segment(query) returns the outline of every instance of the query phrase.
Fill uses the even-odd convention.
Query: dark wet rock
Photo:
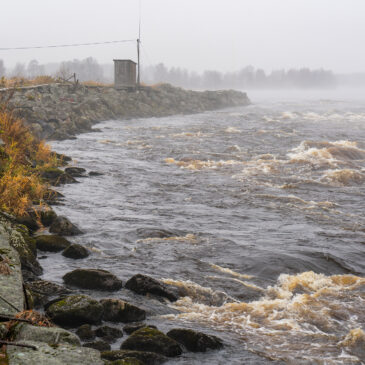
[[[41,177],[52,185],[57,186],[63,184],[76,183],[77,181],[75,178],[61,170],[57,168],[48,168],[40,174]]]
[[[21,224],[25,226],[32,232],[33,232],[37,231],[40,227],[39,222],[33,217],[29,215],[25,215],[27,216],[17,217],[17,223]]]
[[[158,365],[163,363],[169,360],[164,356],[156,353],[150,352],[138,351],[122,350],[116,350],[110,351],[102,352],[101,357],[105,360],[113,361],[122,360],[130,358],[135,358],[142,362],[142,364],[147,365]]]
[[[95,337],[95,333],[92,329],[91,325],[89,324],[83,324],[85,325],[81,325],[76,331],[77,336],[82,340],[84,341],[87,340],[93,340]]]
[[[147,326],[145,323],[139,322],[135,322],[137,323],[132,323],[128,324],[123,327],[123,331],[128,334],[130,334],[144,327],[148,327]],[[157,328],[155,326],[151,325],[149,325],[149,327],[153,328]]]
[[[126,357],[125,359],[121,360],[116,360],[112,362],[110,362],[106,365],[142,365],[146,364],[136,358],[132,357]]]
[[[107,321],[118,322],[123,322],[125,323],[130,322],[134,322],[144,320],[146,317],[146,312],[142,309],[141,309],[122,300],[116,299],[104,299],[100,301],[100,302],[104,309],[103,319]]]
[[[72,158],[68,156],[63,154],[55,153],[56,156],[58,160],[65,162],[69,162],[72,161]],[[52,121],[48,120],[48,124],[49,123]]]
[[[65,168],[65,173],[66,173],[73,177],[85,177],[86,175],[86,170],[84,168],[78,167],[69,167]]]
[[[50,189],[48,189],[45,194],[43,198],[46,203],[50,205],[55,205],[59,204],[60,199],[64,198],[64,195],[54,190]]]
[[[57,179],[65,172],[60,169],[56,168],[48,168],[41,172],[40,176],[45,179],[53,181]]]
[[[74,327],[84,324],[96,324],[100,322],[103,312],[103,308],[99,302],[86,295],[71,295],[53,303],[46,309],[46,313],[56,324]]]
[[[21,270],[22,274],[23,280],[25,283],[36,281],[39,280],[39,275],[36,275],[32,272],[28,270],[24,269]]]
[[[194,352],[205,352],[209,349],[219,349],[223,347],[223,343],[222,340],[215,336],[205,334],[201,332],[194,331],[190,329],[172,329],[167,333],[167,337],[168,336],[186,347],[187,350]]]
[[[62,216],[58,216],[53,222],[49,230],[52,234],[53,233],[66,236],[71,236],[78,235],[83,233],[79,228],[69,221],[66,217]]]
[[[89,176],[100,176],[105,175],[103,173],[95,171],[90,171],[89,174]]]
[[[107,342],[112,343],[116,341],[116,339],[123,337],[123,331],[117,328],[108,326],[104,326],[97,328],[95,331],[95,335],[100,338]]]
[[[30,218],[31,217],[39,226],[39,221],[43,226],[47,227],[50,226],[57,217],[57,214],[50,208],[46,206],[38,205],[39,206],[34,206],[29,210],[27,212]]]
[[[37,249],[41,250],[42,251],[55,252],[59,252],[70,246],[72,244],[66,238],[56,235],[42,235],[35,237],[35,238]]]
[[[163,229],[155,229],[141,228],[137,230],[136,234],[137,232],[138,237],[143,239],[150,238],[165,238],[180,235],[176,232]]]
[[[71,244],[70,246],[65,249],[62,253],[63,256],[74,259],[82,259],[87,257],[91,254],[90,253],[86,248],[79,244]]]
[[[32,296],[34,307],[40,307],[47,303],[51,297],[56,296],[65,295],[70,293],[70,290],[60,285],[53,283],[49,281],[41,280],[35,280],[26,284],[26,287],[30,292]]]
[[[179,297],[174,293],[163,283],[153,278],[141,274],[137,274],[127,281],[125,285],[126,288],[135,292],[138,294],[145,295],[150,294],[166,298],[172,301],[176,301]]]
[[[122,286],[122,281],[114,275],[108,271],[104,270],[96,269],[77,269],[70,272],[63,276],[63,279],[67,285],[75,286],[80,288],[87,289],[94,289],[108,291],[114,291],[119,290]]]
[[[121,348],[123,350],[128,350],[143,351],[154,352],[168,357],[172,357],[179,356],[182,352],[180,345],[176,341],[162,333],[162,332],[156,329],[150,327],[146,327],[133,332],[127,340],[122,343]]]
[[[83,347],[86,347],[95,349],[101,352],[103,351],[107,351],[111,349],[111,348],[110,344],[104,341],[95,341],[93,342],[88,342],[83,344]]]

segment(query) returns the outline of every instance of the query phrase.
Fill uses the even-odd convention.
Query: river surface
[[[123,290],[108,296],[124,298],[146,309],[149,314],[148,323],[155,324],[164,331],[174,327],[188,327],[220,336],[226,344],[224,350],[198,354],[186,353],[168,364],[361,364],[365,359],[365,218],[364,214],[365,176],[365,99],[331,93],[250,94],[253,105],[193,115],[105,122],[97,124],[98,131],[80,135],[77,139],[51,143],[55,150],[73,157],[75,165],[104,174],[100,176],[79,179],[80,183],[65,186],[59,189],[66,197],[63,205],[55,207],[56,212],[67,216],[86,233],[72,240],[90,248],[93,253],[89,258],[75,261],[54,253],[41,260],[47,279],[62,283],[62,275],[78,267],[108,269],[125,281],[137,273],[147,274],[179,287],[187,295],[175,303],[167,305]],[[107,294],[92,292],[93,297],[102,298]]]

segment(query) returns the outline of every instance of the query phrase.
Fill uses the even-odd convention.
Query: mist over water
[[[81,135],[75,140],[51,142],[55,151],[73,156],[75,164],[105,175],[80,180],[80,184],[66,185],[59,190],[66,195],[65,205],[55,207],[56,213],[66,215],[87,233],[74,240],[93,250],[93,255],[79,263],[52,253],[41,262],[47,279],[61,282],[64,273],[80,266],[110,270],[125,281],[137,273],[149,274],[177,287],[184,297],[169,307],[150,299],[140,298],[124,290],[117,295],[146,308],[151,317],[150,321],[163,329],[181,326],[199,329],[222,337],[227,345],[223,351],[197,355],[187,354],[169,364],[222,364],[261,364],[278,363],[301,364],[360,364],[364,362],[365,286],[364,272],[365,223],[363,202],[365,191],[365,103],[356,95],[348,92],[341,94],[334,92],[269,92],[250,93],[251,106],[194,115],[121,121],[107,121],[96,126],[99,131]],[[102,298],[102,293],[92,294]]]

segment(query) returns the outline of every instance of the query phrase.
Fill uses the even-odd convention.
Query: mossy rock
[[[131,335],[127,340],[122,343],[121,348],[123,350],[145,351],[152,352],[163,355],[169,357],[173,357],[181,355],[182,351],[181,347],[177,342],[160,331],[154,328],[149,327],[145,327],[138,330],[131,334]]]
[[[86,295],[72,295],[53,303],[46,309],[46,313],[56,324],[72,327],[76,327],[82,324],[99,324],[103,313],[103,307],[99,302]]]
[[[141,309],[122,300],[116,299],[104,299],[100,301],[100,302],[104,309],[103,319],[107,321],[118,322],[124,322],[124,323],[140,321],[146,319],[146,312],[142,309]]]
[[[41,250],[42,251],[55,252],[59,252],[70,246],[72,244],[66,238],[56,235],[43,235],[35,237],[35,240],[37,249]]]
[[[64,236],[73,236],[78,235],[83,233],[78,227],[69,221],[70,220],[63,216],[58,216],[53,222],[50,227],[49,231],[52,233]]]
[[[117,328],[108,326],[104,326],[97,328],[95,331],[95,335],[105,341],[109,343],[112,343],[116,341],[116,339],[123,337],[123,331]]]
[[[126,357],[126,358],[122,360],[117,360],[109,363],[106,365],[142,365],[146,364],[136,358],[128,357]]]
[[[95,333],[92,329],[91,325],[89,324],[83,324],[85,325],[81,325],[76,331],[77,336],[78,335],[81,340],[91,340],[95,338]]]
[[[71,244],[70,246],[65,249],[62,253],[62,255],[68,258],[77,259],[82,259],[88,257],[90,254],[89,250],[79,244]]]
[[[209,349],[219,349],[223,347],[223,343],[222,340],[215,336],[205,334],[201,332],[194,331],[190,329],[186,329],[180,328],[182,329],[173,329],[168,332],[167,335],[168,336],[186,347],[187,350],[194,352],[205,352]]]
[[[139,360],[143,365],[158,365],[163,363],[167,361],[167,357],[156,353],[150,352],[139,351],[119,350],[115,350],[111,351],[106,351],[101,353],[102,359],[111,361],[112,363],[115,361],[119,361],[131,359],[131,358]]]
[[[87,342],[83,344],[83,347],[86,347],[95,349],[101,352],[104,351],[109,351],[111,348],[110,344],[104,341],[95,341],[91,342]]]
[[[63,279],[67,285],[75,286],[80,288],[87,289],[95,289],[109,291],[114,291],[118,290],[122,288],[122,281],[114,275],[108,271],[104,270],[96,269],[77,269],[64,275]]]

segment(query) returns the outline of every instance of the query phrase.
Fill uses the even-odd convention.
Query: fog
[[[365,4],[363,0],[199,0],[141,0],[142,38],[142,62],[145,67],[162,62],[169,67],[178,67],[196,71],[215,70],[222,72],[238,71],[249,64],[268,73],[274,70],[295,68],[326,69],[338,73],[365,72],[365,24],[364,20]],[[2,20],[0,24],[0,48],[96,42],[138,38],[139,0],[79,0],[75,1],[67,0],[11,0],[2,0]],[[21,51],[0,51],[0,57],[8,67],[14,67],[17,62],[27,63],[36,58],[41,64],[66,60],[81,59],[91,56],[102,64],[111,63],[113,58],[127,58],[136,59],[135,43],[68,48],[55,48]]]

